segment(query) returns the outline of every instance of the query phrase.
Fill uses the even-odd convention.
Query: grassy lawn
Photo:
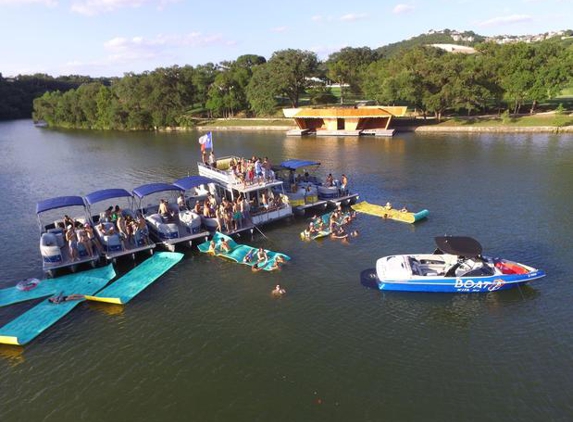
[[[485,117],[463,118],[452,118],[440,123],[440,125],[447,126],[465,126],[488,127],[499,127],[503,126],[512,127],[524,127],[551,126],[560,127],[573,125],[573,116],[549,114],[547,115],[538,115],[513,117],[504,122],[501,117]]]
[[[244,119],[208,119],[202,120],[196,124],[199,126],[213,126],[222,127],[229,126],[227,127],[240,126],[294,126],[294,123],[292,119],[282,118],[262,119],[252,118]]]

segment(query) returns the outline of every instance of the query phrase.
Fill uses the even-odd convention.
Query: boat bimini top
[[[438,237],[435,237],[435,242],[437,247],[436,254],[447,254],[456,255],[467,258],[481,258],[482,250],[481,244],[476,240],[470,237],[464,236],[442,236]]]
[[[79,196],[62,196],[43,200],[38,202],[36,208],[36,213],[39,214],[51,210],[61,208],[74,206],[78,206],[85,207],[85,204],[83,198]]]
[[[293,159],[289,159],[280,163],[280,167],[295,171],[300,168],[307,167],[318,166],[322,163],[316,161],[308,160]]]

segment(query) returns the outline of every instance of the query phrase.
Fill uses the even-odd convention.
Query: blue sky
[[[481,35],[534,34],[573,28],[573,0],[436,0],[432,1],[412,0],[387,1],[383,0],[340,1],[336,0],[242,0],[238,1],[154,0],[0,0],[0,73],[7,76],[40,72],[55,76],[73,74],[100,76],[120,76],[127,72],[139,73],[161,67],[195,65],[234,59],[243,54],[258,54],[269,58],[274,51],[291,48],[314,51],[322,59],[344,47],[378,47],[412,37],[433,29],[472,30]]]

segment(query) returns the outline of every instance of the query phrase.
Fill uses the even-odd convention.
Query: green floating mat
[[[24,313],[1,328],[0,329],[0,343],[14,345],[24,345],[28,343],[67,314],[84,299],[77,300],[63,301],[59,303],[53,303],[46,299],[31,309]],[[115,272],[111,264],[108,266],[70,275],[66,283],[61,285],[58,295],[68,296],[73,294],[86,295],[90,295],[95,293],[105,286],[109,281],[115,277]]]
[[[256,263],[256,258],[249,262],[244,262],[244,259],[247,254],[251,253],[255,255],[258,249],[247,245],[239,245],[230,237],[219,232],[215,232],[212,239],[198,245],[199,251],[205,253],[213,253],[209,251],[211,241],[215,241],[216,247],[216,251],[214,255],[220,257],[228,259],[241,264],[247,265],[253,267]],[[284,254],[272,251],[266,250],[268,258],[267,260],[259,269],[267,271],[271,271],[275,269],[274,267],[277,257],[281,257],[285,262],[291,259],[290,257]],[[224,252],[220,250],[221,241],[227,240],[231,249],[229,252]]]
[[[16,286],[4,289],[0,289],[0,307],[6,306],[26,301],[54,295],[64,290],[67,285],[74,282],[79,276],[100,277],[107,277],[109,270],[109,266],[85,271],[78,273],[69,274],[51,279],[38,280],[39,282],[36,286],[26,291],[21,290]]]
[[[153,256],[137,266],[112,284],[99,292],[93,296],[89,295],[85,298],[89,300],[117,304],[125,304],[128,302],[176,264],[185,256],[181,253],[169,252],[157,252]]]

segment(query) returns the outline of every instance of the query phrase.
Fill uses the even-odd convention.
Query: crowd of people
[[[96,227],[102,236],[107,236],[118,235],[122,244],[124,250],[131,246],[138,246],[140,239],[146,246],[150,243],[148,230],[145,218],[139,209],[134,215],[131,211],[123,210],[117,205],[114,207],[109,207],[100,218]]]
[[[229,169],[231,173],[238,182],[243,184],[244,187],[254,184],[262,184],[262,183],[275,180],[275,175],[270,161],[267,156],[263,158],[255,156],[253,156],[249,159],[242,158],[232,158],[229,164]]]
[[[251,266],[252,271],[256,272],[260,271],[270,262],[268,270],[273,271],[278,269],[287,262],[281,255],[276,255],[274,258],[270,259],[266,250],[261,247],[257,249],[252,248],[246,253],[241,262],[242,263]],[[207,252],[215,255],[232,253],[233,249],[228,239],[223,239],[218,242],[211,240]]]
[[[195,203],[193,210],[196,214],[201,215],[206,218],[213,218],[217,221],[217,226],[216,230],[220,232],[233,232],[241,229],[247,225],[251,220],[250,213],[251,205],[245,196],[241,194],[233,201],[223,198],[219,203],[215,196],[209,193],[206,199]]]
[[[96,235],[95,230],[99,232],[100,236],[109,236],[118,235],[123,249],[127,249],[129,245],[137,246],[140,240],[147,245],[150,243],[148,230],[145,219],[140,210],[134,215],[129,211],[124,211],[117,204],[115,207],[111,206],[104,211],[94,228],[90,222],[81,223],[66,215],[63,220],[64,232],[64,237],[68,245],[70,256],[72,261],[80,260],[80,250],[85,250],[87,254],[91,257],[102,255],[105,249]]]
[[[259,198],[253,198],[250,202],[246,195],[241,194],[233,200],[223,197],[219,202],[213,194],[208,193],[205,200],[196,201],[193,210],[196,214],[201,215],[206,218],[216,218],[217,226],[216,230],[223,233],[229,233],[237,231],[249,226],[252,222],[251,216],[261,212],[266,212],[281,208],[283,205],[283,200],[281,194],[275,194],[270,188],[262,191]]]
[[[230,161],[228,170],[238,183],[242,183],[245,187],[256,183],[261,184],[267,181],[271,181],[275,180],[275,175],[270,160],[266,157],[262,158],[254,155],[249,159],[242,157],[232,157]],[[211,150],[208,156],[205,150],[203,153],[202,160],[205,165],[217,169],[217,162],[213,150]]]
[[[348,230],[348,226],[356,217],[356,213],[353,211],[344,213],[339,206],[328,215],[328,223],[323,217],[315,215],[312,218],[307,229],[303,232],[303,236],[310,239],[322,233],[328,234],[331,238],[338,239],[345,239],[358,236],[358,231],[354,230]]]
[[[90,223],[76,225],[76,222],[66,215],[64,219],[64,237],[68,246],[71,261],[80,260],[80,248],[86,251],[90,258],[96,256],[95,253],[101,251],[101,245],[95,236]]]

